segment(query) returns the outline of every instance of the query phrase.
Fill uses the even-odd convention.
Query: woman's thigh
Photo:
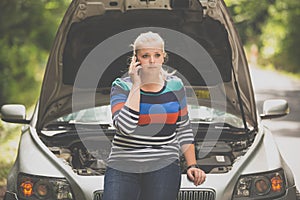
[[[179,161],[176,161],[168,166],[156,171],[143,174],[142,181],[142,188],[140,200],[176,200],[178,193],[180,185],[181,179],[181,172],[180,168]]]
[[[141,189],[140,180],[140,175],[138,174],[124,172],[108,167],[105,174],[104,183],[104,189],[103,200],[137,200],[140,194],[140,187]]]

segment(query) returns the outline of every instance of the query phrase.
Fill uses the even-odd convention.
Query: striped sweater
[[[185,89],[181,80],[173,75],[167,78],[163,88],[158,92],[147,92],[140,90],[141,99],[139,112],[131,109],[124,105],[126,101],[132,85],[131,81],[129,77],[116,79],[112,84],[111,97],[111,104],[113,123],[117,130],[112,143],[112,149],[108,161],[110,163],[120,161],[145,162],[158,161],[164,159],[174,160],[179,158],[180,150],[180,145],[193,143],[193,133],[190,125],[188,116]]]

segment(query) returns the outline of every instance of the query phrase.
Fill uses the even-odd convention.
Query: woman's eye
[[[156,56],[154,57],[158,58],[162,55],[158,53],[154,55]]]
[[[145,58],[145,59],[150,57],[150,55],[149,54],[145,54],[140,57],[144,58]],[[157,53],[153,55],[155,56],[153,57],[157,58],[161,57],[161,54],[159,53]]]

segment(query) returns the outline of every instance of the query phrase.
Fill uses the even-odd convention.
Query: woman
[[[108,167],[105,175],[104,188],[104,200],[175,200],[179,191],[181,178],[181,172],[179,162],[179,157],[182,152],[187,164],[187,176],[196,186],[201,184],[205,181],[206,175],[197,165],[195,155],[193,135],[189,122],[186,100],[185,91],[182,81],[177,77],[167,73],[162,68],[166,55],[164,48],[164,41],[157,33],[147,32],[138,36],[132,46],[134,54],[129,67],[129,77],[115,79],[112,85],[111,100],[113,122],[117,132],[113,140],[111,153],[108,159]]]

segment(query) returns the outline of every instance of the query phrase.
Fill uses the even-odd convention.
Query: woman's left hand
[[[194,182],[195,187],[196,186],[201,185],[205,180],[206,179],[206,175],[204,171],[198,168],[192,168],[194,167],[187,169],[187,175],[189,179],[193,182]]]

